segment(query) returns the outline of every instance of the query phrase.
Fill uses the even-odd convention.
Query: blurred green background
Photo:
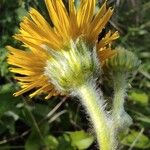
[[[11,95],[15,90],[19,88],[15,81],[13,79],[13,75],[8,70],[6,45],[10,45],[19,47],[20,43],[12,39],[12,35],[18,32],[19,23],[24,15],[26,15],[30,7],[37,8],[47,19],[48,17],[43,0],[0,0],[0,150],[12,150],[16,149],[27,150],[82,150],[86,149],[91,150],[97,150],[96,144],[92,135],[91,127],[88,122],[88,117],[85,117],[84,110],[76,98],[66,97],[53,97],[48,101],[44,101],[42,96],[34,98],[31,102],[26,95],[15,98]],[[115,12],[109,24],[116,30],[120,31],[120,37],[117,41],[116,44],[124,47],[135,52],[142,61],[142,64],[132,80],[132,84],[129,87],[128,94],[125,105],[126,110],[132,117],[134,122],[130,129],[120,135],[121,144],[120,149],[125,150],[137,150],[150,149],[150,106],[149,102],[150,90],[150,42],[149,44],[150,36],[149,30],[150,28],[150,22],[149,18],[150,14],[150,0],[108,0],[108,4],[111,6],[115,6]],[[99,7],[102,0],[100,0],[96,7]]]

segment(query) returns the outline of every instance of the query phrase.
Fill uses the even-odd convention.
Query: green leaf
[[[35,114],[35,115],[40,117],[41,118],[45,117],[48,113],[50,110],[49,106],[44,104],[44,102],[41,104],[36,103],[33,110],[33,114]]]
[[[44,136],[48,135],[49,129],[49,123],[47,121],[43,121],[41,122],[43,123],[39,124],[39,128],[43,136]]]
[[[69,136],[70,135],[65,134],[62,136],[58,137],[59,144],[57,150],[76,150],[72,147],[71,142],[70,140],[71,140]]]
[[[94,140],[94,137],[91,135],[90,135],[84,131],[82,129],[81,131],[69,132],[67,132],[58,138],[59,145],[58,146],[57,150],[76,150],[76,149],[80,150],[84,150],[90,147]]]
[[[58,144],[59,144],[57,139],[53,136],[51,135],[49,135],[45,137],[45,142],[49,149],[52,150],[56,150],[58,146]]]
[[[27,15],[27,13],[26,9],[25,9],[22,7],[21,7],[17,9],[16,12],[18,16],[18,19],[21,21],[23,17]]]
[[[145,149],[150,148],[150,141],[148,137],[142,133],[136,132],[138,131],[131,130],[131,133],[124,138],[121,143],[128,146],[134,145],[132,146],[134,147],[142,149]]]
[[[12,93],[13,89],[12,84],[7,84],[3,85],[0,89],[0,117],[4,115],[4,113],[6,113],[8,111],[13,111],[13,112],[17,111],[16,106],[16,105],[20,99],[19,97],[17,98],[12,95]]]
[[[8,129],[10,134],[15,134],[15,121],[13,117],[9,116],[3,116],[1,119],[2,124],[0,124],[6,127],[6,129]]]
[[[145,93],[141,91],[133,91],[133,92],[129,94],[129,98],[134,101],[140,104],[145,106],[146,105],[148,104],[148,95]]]
[[[28,138],[25,144],[25,150],[40,150],[43,145],[43,143],[41,139],[38,134],[34,131],[32,131],[32,132]]]
[[[0,94],[4,94],[12,92],[13,88],[13,85],[11,83],[7,83],[9,84],[6,84],[0,87]]]
[[[72,146],[77,147],[75,148],[82,150],[80,149],[84,150],[82,149],[87,149],[93,142],[94,141],[94,137],[91,135],[90,135],[82,130],[80,131],[72,132],[68,132],[69,135],[71,139]]]
[[[150,117],[144,116],[140,116],[142,117],[137,117],[137,119],[143,122],[150,124]]]

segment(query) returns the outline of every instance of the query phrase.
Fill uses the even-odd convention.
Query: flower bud
[[[128,73],[136,70],[139,66],[141,62],[142,61],[139,61],[137,56],[132,52],[125,49],[121,47],[118,47],[116,50],[116,54],[112,57],[111,58],[106,60],[104,66],[104,67],[109,73],[110,71],[117,72],[124,72]]]

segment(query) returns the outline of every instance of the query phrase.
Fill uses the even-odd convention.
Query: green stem
[[[123,74],[119,73],[116,73],[113,78],[115,79],[113,79],[114,85],[114,93],[113,108],[113,118],[117,121],[118,118],[119,120],[118,116],[119,118],[122,112],[123,110],[124,112],[124,100],[126,92],[126,86],[127,86],[125,74],[121,73]]]
[[[80,98],[80,99],[82,103],[85,107],[90,118],[94,129],[96,134],[98,143],[101,150],[114,150],[114,139],[111,135],[113,134],[110,131],[111,126],[107,115],[105,111],[104,110],[103,102],[104,103],[103,95],[98,94],[102,92],[95,89],[95,85],[93,85],[89,83],[88,83],[78,88],[77,93]]]
[[[130,116],[125,112],[124,107],[124,101],[126,94],[127,83],[126,78],[127,78],[125,73],[116,73],[113,75],[114,89],[114,96],[113,103],[112,114],[113,126],[112,130],[118,130],[114,132],[116,133],[114,134],[117,134],[117,131],[128,128],[132,123],[132,120]]]

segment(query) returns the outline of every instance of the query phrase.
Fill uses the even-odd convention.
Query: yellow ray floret
[[[46,93],[50,94],[45,98],[48,99],[53,95],[57,95],[58,93],[54,88],[47,76],[45,75],[44,70],[46,66],[46,62],[51,59],[51,56],[47,49],[52,49],[56,51],[62,50],[71,40],[75,41],[77,39],[81,37],[88,45],[92,46],[96,45],[97,53],[99,57],[101,62],[102,62],[113,55],[115,51],[112,51],[110,46],[112,41],[118,38],[118,32],[113,33],[110,31],[106,34],[102,40],[98,41],[98,36],[105,27],[107,23],[112,15],[113,11],[111,8],[106,9],[106,1],[102,6],[99,11],[95,14],[95,10],[96,0],[80,0],[80,4],[78,8],[75,7],[74,0],[68,0],[68,11],[62,1],[63,0],[44,0],[51,20],[53,24],[53,26],[50,25],[38,11],[33,8],[30,9],[29,13],[29,17],[24,17],[23,21],[20,24],[19,34],[14,35],[14,38],[22,42],[26,50],[22,50],[14,48],[7,46],[8,51],[9,49],[8,63],[13,66],[9,69],[13,72],[17,74],[15,78],[20,83],[22,90],[21,90],[13,95],[17,96],[26,92],[36,90],[30,94],[30,97],[33,97],[42,93]]]

